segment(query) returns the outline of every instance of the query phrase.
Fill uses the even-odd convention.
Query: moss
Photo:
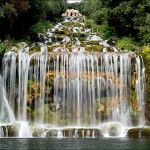
[[[56,42],[56,40],[55,36],[52,36],[51,38],[52,42]]]
[[[32,54],[41,50],[40,46],[35,46],[31,48],[30,47],[29,54]]]
[[[64,34],[66,33],[62,30],[60,30],[56,29],[53,33],[58,34]]]
[[[78,27],[83,27],[83,25],[82,25],[78,22],[67,22],[63,23],[64,26],[71,27],[75,27],[73,26]]]
[[[87,46],[85,47],[86,51],[99,51],[99,52],[103,50],[103,46],[99,45],[100,46],[94,46],[96,45],[92,46]]]
[[[64,36],[71,36],[72,34],[72,32],[66,29],[64,31]]]
[[[134,48],[134,43],[132,39],[127,37],[125,37],[123,38],[118,40],[116,44],[117,47],[122,49],[125,50],[123,49],[128,50],[132,50],[133,52]]]
[[[150,128],[149,127],[147,128],[134,128],[129,130],[127,135],[129,136],[127,137],[134,138],[150,138]]]
[[[99,41],[89,41],[85,43],[88,45],[99,45]]]
[[[146,137],[146,138],[150,137],[150,128],[143,128],[141,132],[141,137]]]
[[[128,132],[128,137],[133,138],[138,138],[139,136],[139,129],[137,128],[132,128],[134,129],[130,129]]]
[[[53,51],[53,47],[52,46],[48,46],[48,52],[52,52]]]
[[[53,43],[52,42],[48,42],[47,45],[52,45]]]

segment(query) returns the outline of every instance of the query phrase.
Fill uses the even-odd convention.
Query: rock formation
[[[62,16],[67,17],[78,17],[82,16],[78,10],[71,9],[67,9],[69,10],[66,10],[66,12],[62,14]]]

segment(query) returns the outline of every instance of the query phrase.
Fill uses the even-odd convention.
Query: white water
[[[13,112],[9,104],[8,100],[7,100],[5,95],[6,93],[6,92],[3,86],[3,80],[1,76],[0,77],[0,123],[11,123],[9,122],[14,123],[15,121],[15,117]]]
[[[0,138],[5,136],[4,135],[3,127],[0,127]]]
[[[28,122],[20,122],[19,136],[21,138],[32,137],[32,132],[29,126]]]

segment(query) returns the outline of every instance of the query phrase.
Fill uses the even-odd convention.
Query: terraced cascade
[[[0,93],[1,99],[0,104],[0,137],[72,137],[111,137],[125,137],[129,129],[137,127],[141,127],[145,125],[145,103],[144,99],[145,91],[145,70],[142,57],[133,52],[116,48],[109,44],[112,41],[104,40],[100,37],[98,32],[95,32],[90,29],[85,28],[84,22],[82,18],[65,18],[64,22],[59,23],[45,33],[39,33],[39,38],[41,42],[35,42],[32,46],[16,51],[8,51],[3,58],[3,71],[2,75],[3,81],[0,86],[4,91]]]

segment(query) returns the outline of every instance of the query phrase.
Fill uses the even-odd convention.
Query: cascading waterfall
[[[131,59],[135,59],[136,63],[135,69],[137,73],[136,85],[137,97],[137,105],[141,107],[143,103],[144,81],[144,74],[142,69],[142,65],[139,57],[135,55],[131,58],[130,53],[121,54],[111,53],[86,53],[82,54],[70,53],[65,53],[58,54],[53,52],[44,54],[41,52],[34,54],[30,56],[25,54],[26,57],[22,57],[23,54],[17,56],[22,60],[19,64],[19,77],[18,108],[17,107],[18,113],[23,116],[21,118],[26,122],[27,114],[26,110],[27,104],[27,96],[31,89],[30,90],[30,86],[27,92],[28,81],[30,81],[34,78],[33,82],[39,84],[39,89],[36,89],[34,93],[39,93],[39,101],[35,102],[34,107],[41,107],[40,112],[40,117],[35,114],[35,121],[40,123],[44,123],[44,114],[44,106],[45,102],[44,101],[48,96],[45,92],[45,86],[50,79],[51,74],[54,75],[54,79],[53,83],[49,84],[47,88],[51,88],[52,84],[54,84],[54,102],[58,107],[61,106],[62,108],[63,116],[64,120],[66,117],[71,120],[74,124],[78,126],[85,125],[96,125],[96,108],[97,102],[100,106],[103,103],[106,103],[102,105],[113,107],[106,110],[108,115],[106,119],[104,116],[105,121],[109,120],[112,121],[116,121],[120,122],[125,125],[131,125],[130,110],[131,108],[129,99],[131,83]],[[103,114],[101,113],[99,117],[98,123],[102,122]],[[140,113],[143,119],[144,111]],[[14,69],[13,77],[16,72]],[[54,123],[58,124],[56,119]],[[19,114],[17,119],[20,119]]]
[[[42,45],[40,51],[31,54],[30,49],[22,50],[15,52],[6,52],[3,59],[3,78],[4,88],[7,90],[1,93],[1,97],[3,98],[1,107],[2,116],[7,116],[3,119],[0,119],[0,124],[4,119],[4,122],[12,122],[12,120],[8,121],[8,118],[14,118],[10,114],[14,114],[18,121],[22,121],[19,134],[20,137],[27,136],[31,136],[27,121],[30,121],[36,124],[50,125],[52,127],[62,127],[66,126],[81,127],[97,127],[101,124],[111,122],[118,122],[120,128],[120,124],[126,127],[130,127],[134,125],[134,120],[132,116],[135,110],[136,111],[138,118],[136,125],[144,125],[145,118],[144,88],[145,87],[144,83],[145,77],[143,60],[133,52],[123,52],[119,51],[113,47],[113,52],[107,52],[108,46],[101,38],[95,35],[95,36],[88,37],[88,40],[95,41],[101,41],[106,47],[102,48],[104,52],[90,51],[92,52],[85,51],[82,47],[72,50],[72,52],[68,52],[65,47],[56,49],[50,52],[46,45]],[[82,136],[89,137],[95,137],[96,132],[91,130],[87,131],[83,131]],[[60,23],[59,26],[55,26],[52,30],[53,31],[60,29],[64,26]],[[63,131],[59,129],[57,133],[58,137],[63,137]],[[133,92],[135,96],[134,102],[131,98]],[[73,134],[72,136],[77,136],[77,131],[75,130]],[[51,41],[52,34],[49,34],[49,41]],[[2,136],[2,131],[0,127],[0,136]],[[6,106],[8,113],[4,112]],[[67,37],[66,43],[70,41]],[[44,131],[43,133],[48,133]]]

